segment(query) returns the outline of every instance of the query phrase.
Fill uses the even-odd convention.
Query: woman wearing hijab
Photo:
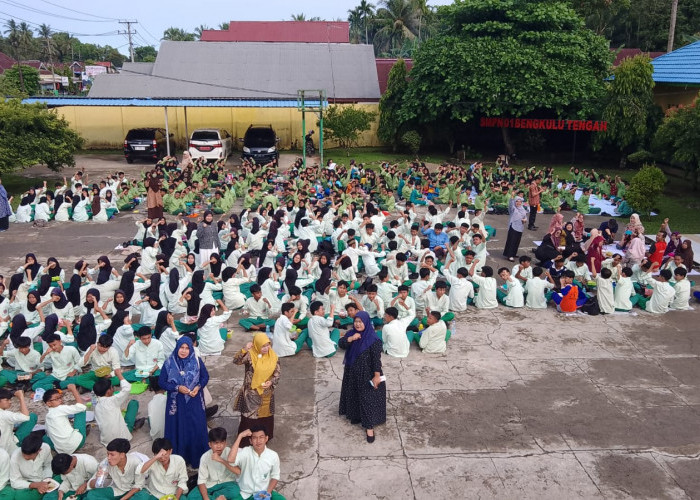
[[[158,380],[160,387],[167,391],[164,437],[172,443],[174,453],[183,457],[187,463],[194,468],[198,468],[201,456],[208,450],[208,432],[205,411],[205,404],[202,390],[207,384],[209,380],[209,375],[203,362],[197,358],[192,341],[188,336],[182,336],[178,340],[173,351],[163,364]]]
[[[687,239],[681,243],[674,254],[682,257],[684,266],[689,272],[693,269],[694,263],[694,253],[691,240]]]
[[[91,346],[97,342],[98,334],[95,318],[92,314],[88,313],[81,318],[79,327],[75,333],[75,340],[81,353],[84,354]],[[107,325],[111,324],[111,320],[107,320],[108,324]]]
[[[90,202],[87,189],[83,188],[82,192],[76,193],[73,197],[73,205],[72,220],[76,222],[85,222],[89,220],[88,212],[87,211],[87,207]]]
[[[555,231],[563,229],[563,221],[564,217],[562,213],[557,213],[553,215],[549,225],[548,234],[554,234]]]
[[[52,289],[49,301],[41,303],[40,307],[50,306],[50,314],[56,314],[61,322],[64,323],[72,324],[75,319],[75,313],[72,304],[69,302],[60,288],[56,287]]]
[[[27,253],[25,257],[25,264],[19,267],[16,272],[22,274],[24,282],[29,284],[33,283],[37,281],[44,268],[39,264],[35,254],[31,253]]]
[[[20,203],[15,214],[15,223],[27,223],[32,221],[31,208],[31,204],[32,198],[29,196],[25,196],[21,198]]]
[[[119,286],[121,277],[119,275],[116,269],[113,268],[108,257],[103,255],[97,259],[97,268],[96,266],[97,275],[95,281],[95,286],[103,296],[110,296]]]
[[[232,267],[227,267],[222,273],[222,284],[223,301],[227,308],[234,310],[243,307],[247,298],[241,291],[240,285],[249,282],[245,279],[235,277],[235,269]]]
[[[166,355],[172,353],[178,340],[180,335],[175,325],[173,314],[168,311],[161,311],[156,322],[153,335],[157,339],[163,344],[163,350]]]
[[[270,314],[274,315],[278,315],[282,304],[278,296],[279,291],[280,289],[279,282],[272,277],[272,268],[264,267],[259,270],[257,278],[257,284],[260,285],[263,296],[263,298],[267,299],[270,305]],[[287,278],[285,278],[285,286],[287,283],[287,279],[290,279],[294,282],[296,281],[296,274],[291,268],[287,272]],[[289,273],[294,273],[294,278],[289,278]]]
[[[204,275],[204,271],[198,270],[193,273],[192,278],[191,286],[183,292],[180,302],[186,301],[186,315],[183,319],[183,323],[193,323],[197,320],[201,306],[201,295],[205,287]]]
[[[43,333],[45,328],[45,320],[42,313],[40,319],[36,326],[29,326],[29,325],[24,315],[18,314],[13,317],[11,322],[12,324],[9,336],[12,341],[21,336],[28,337],[33,341]]]
[[[12,213],[12,209],[9,203],[8,198],[7,192],[3,185],[0,179],[0,232],[6,231],[9,227],[9,218]]]
[[[223,313],[219,316],[216,316],[216,309],[214,305],[206,304],[201,309],[197,323],[197,331],[199,352],[203,355],[219,355],[223,351],[225,341],[227,337],[227,329],[222,327],[228,320],[232,314],[225,305],[221,305]]]
[[[605,240],[600,234],[597,229],[592,229],[589,239],[584,243],[583,248],[586,255],[586,262],[590,270],[595,269],[596,273],[600,273],[602,267],[603,255],[603,251],[602,251]]]
[[[226,265],[218,253],[213,253],[210,257],[209,261],[203,261],[202,268],[209,267],[210,277],[211,278],[221,279],[221,274]]]
[[[509,204],[509,226],[507,238],[503,254],[510,262],[514,262],[514,259],[517,255],[522,235],[524,228],[524,224],[527,220],[528,215],[526,210],[523,206],[523,198],[519,197],[514,197]]]
[[[215,253],[219,253],[219,243],[217,226],[214,222],[213,212],[207,210],[204,214],[203,219],[199,224],[196,231],[197,241],[199,244],[199,255],[201,264],[209,261],[212,254]]]
[[[161,191],[162,183],[162,178],[155,169],[148,173],[144,183],[147,190],[147,203],[148,217],[151,219],[158,219],[163,217],[163,199]]]
[[[386,385],[381,379],[383,374],[381,361],[382,343],[376,334],[371,320],[368,313],[360,310],[355,316],[353,326],[339,341],[339,346],[346,350],[344,360],[344,370],[342,382],[339,409],[339,414],[344,415],[350,420],[351,424],[361,424],[366,432],[367,440],[370,444],[375,441],[374,427],[386,422]]]
[[[44,274],[49,275],[54,286],[60,286],[63,290],[63,284],[65,280],[65,271],[61,267],[59,261],[54,257],[48,258],[47,263],[42,272],[42,276]]]
[[[162,290],[166,298],[168,311],[175,314],[182,314],[186,313],[186,307],[180,303],[180,298],[182,297],[182,293],[186,288],[191,278],[191,274],[186,274],[181,280],[179,270],[175,267],[170,270],[167,281]]]
[[[245,371],[243,383],[235,399],[234,410],[241,411],[241,418],[238,432],[248,429],[255,425],[264,426],[269,439],[273,439],[275,402],[274,392],[280,378],[280,366],[277,354],[272,349],[270,340],[265,333],[260,332],[255,335],[252,343],[250,342],[234,356],[233,362],[238,365],[244,365]],[[239,446],[244,447],[250,444],[249,438],[244,438]]]
[[[95,187],[94,186],[91,203],[92,220],[95,222],[108,222],[108,217],[106,207],[107,203],[101,199],[99,188]]]
[[[641,235],[644,235],[645,229],[641,222],[639,215],[634,212],[630,217],[629,222],[626,226],[625,232],[623,234],[619,244],[621,246],[623,245],[623,241],[625,237],[625,234],[630,234],[626,232],[630,230],[633,235],[636,232]]]

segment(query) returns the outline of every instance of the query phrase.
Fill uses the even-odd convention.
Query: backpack
[[[600,315],[600,308],[596,297],[589,297],[585,304],[581,306],[580,311],[592,316]]]

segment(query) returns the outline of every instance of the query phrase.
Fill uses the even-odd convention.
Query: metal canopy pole
[[[319,116],[319,140],[320,160],[320,164],[321,168],[324,168],[324,137],[323,114],[324,92],[320,90],[319,95],[320,99]]]
[[[185,149],[187,151],[189,151],[189,140],[188,125],[187,112],[187,108],[185,105],[184,109],[185,129],[185,138],[186,142]]]
[[[303,90],[299,93],[301,107],[302,117],[302,148],[303,166],[305,169],[307,165],[306,162],[306,136],[305,113],[305,95]]]
[[[167,154],[169,157],[171,153],[170,150],[170,140],[169,133],[168,114],[167,107],[168,106],[164,107],[165,122],[166,136],[166,144]]]

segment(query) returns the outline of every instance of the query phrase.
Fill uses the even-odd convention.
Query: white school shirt
[[[369,299],[369,298],[365,293],[360,301],[361,304],[364,310],[369,314],[370,318],[378,318],[382,319],[384,315],[385,309],[384,302],[378,293],[375,298],[377,303]]]
[[[19,445],[18,440],[14,433],[14,426],[28,421],[30,416],[17,412],[0,409],[0,448],[6,451],[8,455],[11,455]]]
[[[52,473],[51,462],[52,458],[51,449],[48,444],[42,443],[39,453],[34,460],[25,460],[19,448],[14,451],[11,456],[9,462],[9,477],[11,487],[16,490],[29,490],[29,483],[42,481],[47,478],[52,477]]]
[[[97,404],[94,409],[94,415],[100,431],[100,442],[106,446],[114,439],[123,438],[130,441],[132,436],[126,425],[124,417],[121,412],[130,396],[131,384],[125,380],[120,380],[120,392],[111,396],[101,396],[97,398]]]
[[[525,268],[520,272],[521,276],[527,280],[525,281],[518,279],[524,287],[526,282],[533,279],[533,269],[530,265],[530,267]],[[516,264],[511,271],[511,275],[515,278],[519,270],[519,265],[521,264]]]
[[[395,284],[400,285],[408,280],[408,267],[405,262],[401,267],[396,266],[396,261],[392,260],[387,263],[388,272],[390,281]]]
[[[474,275],[471,279],[479,286],[479,290],[474,300],[475,306],[480,309],[490,309],[498,307],[497,294],[496,295],[497,285],[496,280],[492,277],[483,277]]]
[[[269,317],[270,307],[261,296],[260,301],[256,301],[252,296],[246,300],[244,309],[248,312],[250,318],[259,318],[268,319]]]
[[[410,349],[410,343],[406,335],[406,329],[413,320],[415,316],[410,315],[400,319],[395,319],[384,325],[382,329],[383,349],[388,355],[399,358],[404,358],[408,356]]]
[[[86,406],[80,403],[72,405],[67,405],[63,404],[57,407],[53,407],[48,410],[45,418],[46,434],[53,441],[55,452],[70,454],[74,453],[81,443],[83,437],[81,433],[72,426],[68,418],[70,416],[86,411]],[[51,477],[51,475],[44,477]]]
[[[596,295],[599,306],[601,312],[607,314],[612,314],[615,310],[615,301],[614,292],[612,284],[612,279],[605,279],[599,273],[596,277]]]
[[[526,307],[533,309],[546,309],[547,305],[545,297],[545,290],[551,289],[555,288],[553,284],[546,280],[537,277],[528,280],[524,286],[524,288],[526,295],[526,299],[525,303]]]
[[[211,449],[201,455],[197,484],[205,485],[207,489],[211,488],[220,484],[237,481],[238,477],[222,464],[213,460],[212,457],[213,453]],[[220,456],[226,460],[230,452],[230,447],[225,447]]]
[[[164,353],[166,358],[172,353],[175,348],[176,344],[179,339],[181,335],[170,327],[166,327],[162,332],[158,340],[160,341],[163,346]]]
[[[152,495],[157,498],[161,498],[167,495],[174,495],[179,487],[185,496],[188,491],[187,483],[188,478],[185,460],[180,455],[171,454],[170,461],[167,471],[159,461],[155,461],[145,473],[141,472],[143,465],[139,467],[139,473],[146,476],[146,490]]]
[[[517,279],[513,276],[511,276],[510,280],[506,282],[507,290],[507,294],[505,298],[505,305],[509,307],[519,308],[524,306],[523,288],[521,284],[519,279]]]
[[[157,309],[153,309],[147,300],[137,305],[133,306],[132,309],[134,313],[140,313],[140,318],[139,323],[150,327],[154,327],[157,322],[157,319],[160,312],[166,310],[163,308]]]
[[[98,462],[92,455],[84,454],[77,454],[73,455],[77,459],[75,468],[70,473],[61,475],[62,481],[58,491],[62,491],[64,495],[70,491],[74,491],[79,487],[87,482],[96,472],[98,466]]]
[[[430,312],[437,311],[442,315],[447,314],[450,310],[449,296],[447,294],[443,294],[442,297],[438,298],[436,292],[430,292],[426,294],[426,308],[430,308]]]
[[[614,305],[615,309],[619,309],[625,311],[631,310],[633,306],[630,297],[636,294],[631,279],[628,277],[621,276],[616,285],[614,292]]]
[[[144,274],[151,274],[156,272],[155,266],[156,264],[156,258],[158,251],[156,248],[151,246],[143,249],[142,254],[142,258],[140,266],[140,272]]]
[[[10,481],[10,455],[4,449],[0,448],[0,492],[8,485]]]
[[[226,281],[222,281],[222,288],[224,304],[230,309],[239,309],[245,305],[246,297],[240,290],[240,284],[248,282],[248,280],[244,279],[231,277]]]
[[[162,343],[158,339],[152,338],[150,343],[146,346],[139,339],[130,347],[128,359],[133,360],[136,370],[151,371],[156,364],[160,370],[164,362],[165,357]]]
[[[674,298],[674,288],[667,282],[662,282],[654,280],[650,285],[652,286],[653,290],[652,296],[646,305],[646,311],[655,314],[660,314],[668,312],[670,304],[671,304]]]
[[[472,283],[465,278],[460,278],[443,268],[443,274],[451,286],[449,293],[449,309],[454,312],[459,312],[467,310],[468,299],[474,297],[474,289]]]
[[[249,446],[238,450],[234,465],[240,467],[241,473],[238,482],[241,496],[245,499],[250,498],[255,492],[267,489],[271,479],[279,480],[280,476],[280,462],[277,453],[266,447],[259,456],[255,451],[252,446]]]
[[[48,221],[50,217],[51,213],[48,203],[44,202],[45,203],[40,203],[36,205],[35,210],[34,220],[37,221],[37,220]]]
[[[80,370],[83,361],[78,350],[74,347],[70,346],[63,346],[61,353],[53,351],[48,354],[45,360],[48,358],[52,367],[52,375],[59,380],[63,381],[67,378],[68,374],[74,370]]]
[[[110,346],[104,354],[100,353],[97,348],[93,351],[88,360],[93,370],[108,366],[111,369],[110,376],[114,376],[114,371],[121,368],[118,350],[114,346]]]
[[[299,317],[301,319],[306,318],[309,305],[308,298],[302,294],[298,300],[292,301],[290,295],[287,293],[282,297],[281,302],[283,304],[289,302],[291,302],[298,311]]]
[[[125,324],[117,329],[113,338],[113,345],[117,350],[119,354],[120,365],[130,367],[134,365],[133,361],[125,355],[125,351],[128,344],[134,337],[135,332],[134,331],[131,324],[127,325]]]
[[[329,293],[329,307],[335,306],[335,313],[337,316],[340,311],[345,311],[345,306],[352,302],[348,294],[342,297],[340,297],[336,290]],[[326,313],[330,313],[330,309],[326,311]]]
[[[333,318],[327,318],[315,315],[309,319],[307,326],[309,336],[312,342],[312,351],[314,357],[321,358],[326,356],[335,352],[337,348],[336,344],[331,340],[329,328],[333,326]]]
[[[426,297],[432,287],[432,282],[430,279],[426,280],[421,279],[412,284],[410,292],[415,304],[416,313],[418,317],[423,317],[425,314]],[[397,300],[397,307],[401,307]]]
[[[272,345],[275,353],[280,357],[290,356],[296,354],[296,344],[291,338],[292,335],[291,330],[293,326],[290,320],[283,314],[276,320],[274,327],[272,339]]]
[[[282,303],[278,297],[278,295],[280,288],[279,282],[271,278],[267,278],[261,286],[262,297],[267,299],[271,306],[270,311],[271,315],[277,315],[280,311]]]
[[[20,371],[29,372],[37,371],[40,367],[40,356],[39,352],[32,348],[26,356],[19,351],[21,350],[17,349],[13,350],[15,364],[17,369]]]
[[[416,313],[416,307],[414,299],[409,296],[404,300],[406,307],[402,306],[400,299],[395,302],[392,306],[397,308],[399,315],[398,319],[402,319],[412,315],[415,319]]]
[[[147,408],[151,439],[162,438],[164,435],[165,419],[167,396],[164,394],[155,394],[149,402]]]
[[[631,278],[633,282],[639,283],[642,287],[646,287],[650,282],[653,278],[651,272],[644,272],[639,264],[634,264],[632,267],[633,274]]]
[[[566,265],[567,269],[574,272],[576,280],[585,284],[586,282],[591,280],[591,275],[590,271],[588,267],[585,263],[579,267],[575,262],[571,261]]]
[[[221,337],[219,330],[222,324],[227,322],[233,312],[227,311],[221,315],[208,318],[204,326],[200,327],[197,332],[198,338],[198,346],[201,354],[220,354],[224,348],[225,342]]]
[[[140,489],[144,488],[145,476],[138,473],[143,462],[135,455],[130,453],[126,455],[126,462],[123,473],[117,466],[108,465],[108,474],[112,481],[111,487],[115,497],[123,496],[133,488]],[[94,474],[90,480],[95,479],[97,474]]]
[[[312,297],[312,302],[317,301],[321,302],[324,308],[324,311],[330,311],[330,295],[324,294],[317,292],[315,292]]]
[[[674,287],[674,298],[670,306],[671,309],[682,310],[687,310],[691,309],[689,304],[690,296],[690,284],[687,278],[680,281],[677,281]]]
[[[420,338],[419,345],[424,353],[443,353],[446,351],[447,345],[445,338],[446,337],[447,327],[444,321],[441,320],[423,330]]]

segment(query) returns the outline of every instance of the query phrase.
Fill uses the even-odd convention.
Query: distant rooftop
[[[625,59],[629,58],[634,57],[640,54],[644,54],[648,55],[652,60],[666,53],[664,52],[645,52],[640,49],[636,48],[610,48],[611,51],[615,52],[615,58],[613,66],[617,66]]]
[[[675,50],[669,53],[663,55],[653,60],[654,72],[652,76],[656,83],[683,84],[690,86],[700,86],[700,41],[698,41]]]
[[[349,43],[349,22],[309,21],[230,21],[228,30],[203,30],[201,40],[207,42],[289,42],[312,43]]]

